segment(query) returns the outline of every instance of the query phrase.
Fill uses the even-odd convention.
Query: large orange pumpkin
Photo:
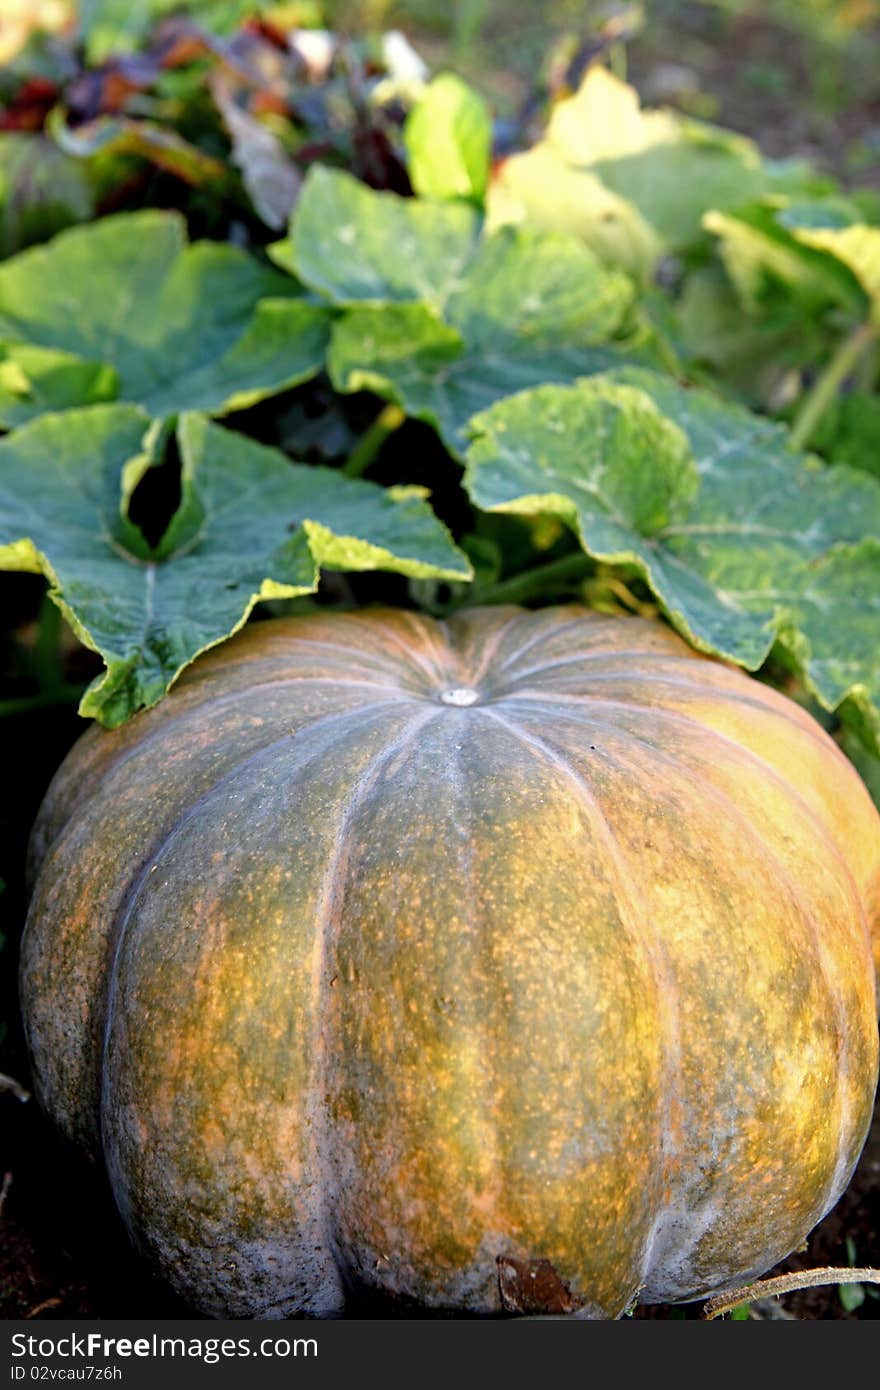
[[[199,660],[164,704],[113,733],[92,729],[67,758],[48,795],[33,839],[39,870],[24,945],[23,996],[39,1094],[66,1132],[103,1153],[119,1207],[134,1236],[183,1295],[209,1314],[274,1316],[339,1310],[349,1289],[377,1291],[428,1309],[551,1311],[615,1317],[633,1300],[688,1300],[764,1270],[798,1243],[844,1190],[865,1138],[876,1080],[877,1038],[870,933],[880,882],[880,821],[855,771],[805,711],[737,670],[696,655],[664,627],[568,607],[528,613],[506,607],[472,611],[445,624],[393,610],[264,622]]]

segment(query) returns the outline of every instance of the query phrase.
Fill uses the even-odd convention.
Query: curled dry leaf
[[[262,122],[254,116],[238,98],[243,89],[236,90],[229,78],[217,71],[211,79],[211,91],[230,138],[232,146],[232,161],[241,173],[244,186],[259,217],[270,228],[277,231],[284,228],[295,206],[302,180],[297,167],[287,154],[279,138]]]

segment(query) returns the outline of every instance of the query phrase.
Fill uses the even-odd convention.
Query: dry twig
[[[710,1299],[703,1307],[703,1317],[710,1320],[730,1312],[741,1305],[751,1303],[763,1298],[779,1295],[808,1288],[833,1284],[880,1283],[880,1269],[868,1267],[863,1268],[843,1267],[822,1267],[811,1270],[798,1271],[755,1282]]]
[[[9,1091],[20,1101],[25,1102],[30,1099],[30,1094],[17,1080],[0,1072],[0,1091]]]
[[[43,1312],[55,1307],[62,1306],[63,1300],[59,1297],[52,1297],[43,1301],[28,1311],[25,1315],[25,1319],[32,1319],[38,1316]]]

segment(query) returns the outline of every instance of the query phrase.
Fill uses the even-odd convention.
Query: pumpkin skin
[[[690,1300],[764,1271],[798,1244],[845,1188],[867,1133],[878,1067],[871,933],[879,925],[880,819],[854,769],[803,709],[739,671],[696,654],[663,626],[568,606],[532,613],[512,608],[473,609],[446,624],[392,609],[266,621],[199,659],[160,706],[111,733],[93,727],[74,748],[52,783],[32,838],[36,880],[23,947],[22,996],[39,1097],[64,1130],[105,1161],[117,1203],[134,1237],[183,1297],[210,1315],[268,1317],[338,1313],[349,1290],[373,1291],[419,1307],[485,1313],[514,1310],[615,1318],[633,1301]]]

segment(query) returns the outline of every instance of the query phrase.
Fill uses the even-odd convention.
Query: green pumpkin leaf
[[[855,316],[864,312],[864,288],[844,256],[828,255],[829,247],[812,238],[808,228],[799,233],[787,220],[797,216],[797,205],[785,206],[776,201],[759,203],[742,208],[731,214],[711,211],[704,216],[704,226],[718,238],[721,259],[742,304],[751,314],[765,314],[774,297],[785,296],[794,301],[801,317],[816,314],[831,307],[838,307]]]
[[[828,346],[821,318],[805,317],[800,303],[790,299],[763,305],[761,313],[744,313],[737,294],[719,267],[713,264],[690,274],[676,302],[674,330],[680,351],[700,368],[706,366],[736,391],[737,397],[770,414],[784,392],[789,374],[821,360]]]
[[[665,249],[661,238],[635,205],[606,186],[595,172],[573,165],[546,139],[525,152],[513,154],[503,161],[491,183],[487,199],[487,224],[492,230],[510,223],[570,234],[584,241],[604,263],[620,269],[642,284],[648,285]]]
[[[239,629],[258,600],[314,592],[320,566],[353,570],[386,569],[417,578],[469,579],[472,570],[417,489],[386,489],[326,469],[291,464],[285,456],[190,413],[182,416],[177,429],[182,468],[182,504],[159,545],[151,549],[126,515],[127,502],[138,480],[153,463],[161,434],[137,406],[112,403],[46,416],[0,441],[0,568],[42,572],[49,580],[53,597],[82,641],[100,654],[107,668],[84,695],[80,710],[111,727],[159,701],[182,670],[201,652]]]
[[[347,173],[323,166],[314,166],[307,175],[291,224],[289,237],[268,249],[274,261],[336,305],[368,304],[379,305],[420,302],[440,310],[473,255],[481,223],[476,210],[464,203],[446,203],[375,192]]]
[[[793,655],[810,689],[829,710],[853,701],[876,740],[880,735],[880,542],[880,486],[869,476],[793,453],[784,428],[650,371],[626,368],[612,377],[597,377],[566,387],[544,387],[501,402],[471,422],[476,438],[468,451],[465,487],[476,504],[485,510],[558,516],[574,531],[586,553],[604,562],[632,566],[654,592],[673,624],[696,646],[755,670],[778,639]]]
[[[856,214],[830,203],[794,203],[779,213],[778,221],[802,245],[827,254],[850,271],[863,290],[870,304],[870,316],[876,327],[880,328],[880,228],[866,225],[859,220]]]
[[[487,106],[478,94],[452,73],[442,73],[431,82],[408,116],[404,129],[410,179],[416,193],[424,198],[447,199],[459,198],[482,203],[489,177],[492,140],[492,122]]]
[[[114,400],[118,391],[118,379],[114,369],[98,362],[89,362],[62,351],[26,345],[0,345],[0,428],[11,429],[50,411],[62,410],[79,405]]]
[[[621,327],[633,300],[630,282],[619,273],[606,271],[589,249],[574,238],[531,230],[508,228],[472,244],[467,258],[457,260],[455,272],[430,301],[378,305],[370,298],[334,323],[327,363],[335,387],[343,393],[368,389],[402,406],[409,414],[433,424],[453,452],[461,452],[466,440],[464,428],[468,418],[502,397],[547,381],[564,381],[617,364],[621,357],[611,348],[601,348]],[[366,194],[384,205],[387,195]],[[308,269],[298,262],[299,272],[309,279]],[[397,200],[405,206],[419,206],[411,200]]]
[[[531,149],[504,162],[488,197],[490,221],[524,221],[579,232],[605,260],[646,280],[661,253],[685,251],[701,238],[701,218],[710,207],[726,211],[758,198],[779,182],[751,140],[689,120],[669,110],[640,110],[637,92],[600,65],[589,68],[578,91],[554,106],[545,138]]]
[[[315,169],[308,176],[288,240],[272,253],[310,287],[349,309],[333,326],[327,364],[335,387],[343,393],[369,389],[436,427],[453,453],[464,448],[466,420],[499,398],[546,381],[561,381],[616,365],[622,358],[611,349],[599,348],[620,329],[633,301],[632,284],[622,274],[604,269],[596,257],[575,237],[509,227],[480,238],[476,216],[465,204],[428,202],[375,193],[340,171]]]
[[[625,359],[611,347],[575,347],[537,348],[499,332],[495,350],[481,351],[468,343],[456,329],[443,324],[421,305],[381,310],[354,310],[334,326],[327,365],[335,388],[344,392],[368,390],[401,406],[409,415],[432,424],[454,455],[461,455],[466,445],[466,424],[471,416],[510,394],[547,382],[567,382],[585,373],[606,371]]]
[[[644,391],[600,377],[571,387],[544,386],[502,402],[472,422],[478,437],[469,451],[465,485],[480,507],[528,515],[538,512],[555,515],[579,532],[590,551],[612,551],[650,541],[669,521],[686,516],[699,478],[684,432],[665,417]]]
[[[301,299],[290,279],[262,266],[236,247],[205,242],[186,245],[183,222],[176,214],[150,211],[108,217],[88,226],[67,231],[46,246],[27,251],[0,266],[0,341],[58,351],[112,368],[118,377],[118,399],[138,404],[157,418],[189,408],[217,414],[245,406],[314,375],[323,363],[327,335],[326,311]],[[80,402],[92,399],[86,390]]]

